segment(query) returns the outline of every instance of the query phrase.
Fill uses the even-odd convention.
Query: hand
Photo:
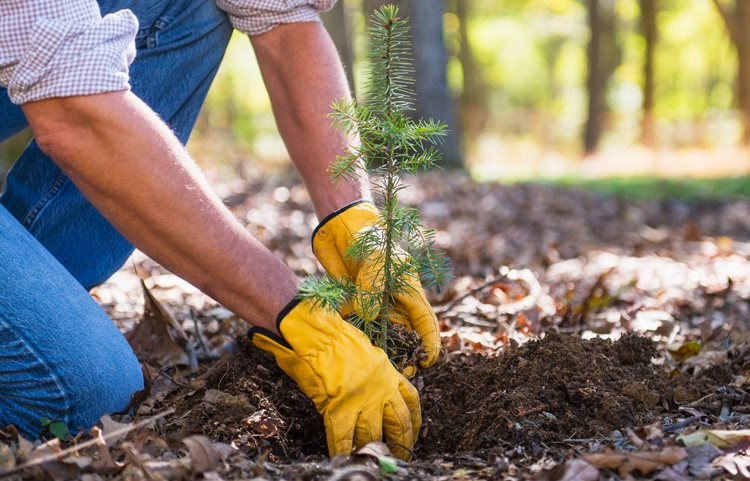
[[[339,279],[347,279],[355,282],[359,290],[373,292],[373,287],[383,284],[381,260],[375,260],[383,256],[373,256],[361,261],[348,258],[345,253],[360,232],[382,222],[378,209],[371,202],[359,201],[348,205],[326,217],[313,233],[313,251],[330,276]],[[436,362],[440,349],[440,340],[437,319],[425,295],[417,275],[413,273],[403,280],[409,287],[394,297],[397,305],[394,313],[399,315],[393,316],[389,321],[402,325],[419,334],[425,355],[420,363],[422,367],[428,367]],[[365,309],[355,300],[350,307],[361,319],[372,320],[377,314],[377,309]],[[411,378],[417,370],[412,366],[403,373]]]
[[[335,313],[306,300],[293,300],[277,317],[277,326],[281,336],[262,328],[252,328],[249,334],[257,347],[273,354],[279,367],[295,381],[323,417],[330,456],[351,454],[353,447],[361,447],[372,441],[379,441],[384,437],[394,455],[405,460],[409,459],[421,425],[421,413],[418,394],[413,385],[394,368],[383,351],[375,347],[365,335]]]

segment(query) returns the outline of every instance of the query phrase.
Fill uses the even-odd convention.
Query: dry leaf
[[[681,442],[687,447],[700,445],[709,443],[715,446],[722,448],[729,447],[738,443],[746,439],[750,439],[750,430],[700,430],[690,434],[678,436],[677,440]]]
[[[96,440],[96,445],[99,456],[99,458],[92,463],[92,469],[99,474],[115,474],[122,470],[123,465],[115,462],[113,459],[109,450],[108,441],[103,434],[103,430],[97,427],[93,427],[91,434]],[[119,423],[116,423],[107,416],[105,416],[113,425],[126,426]],[[110,433],[122,428],[119,428],[109,425]],[[123,435],[115,436],[119,440]],[[101,421],[105,421],[103,417]]]
[[[247,428],[249,428],[256,432],[266,439],[269,439],[275,437],[279,434],[280,427],[283,426],[283,422],[277,415],[271,414],[268,411],[261,409],[242,421],[242,425]]]
[[[18,434],[18,447],[15,454],[17,461],[25,461],[29,459],[31,455],[35,448],[34,442],[33,443],[22,436]]]
[[[606,453],[595,453],[581,457],[584,460],[598,469],[609,469],[614,470],[623,464],[626,458],[626,454]]]
[[[114,447],[122,437],[127,434],[126,430],[129,425],[128,424],[120,423],[113,421],[110,416],[106,415],[99,419],[102,425],[101,434],[106,442],[106,445],[110,448]],[[113,436],[113,432],[123,431],[119,434]]]
[[[57,455],[57,454],[61,453],[60,442],[58,438],[54,438],[42,444],[35,449],[30,453],[28,461],[32,461],[40,458]]]
[[[688,471],[691,476],[700,479],[710,479],[716,471],[720,471],[720,469],[713,466],[711,461],[724,453],[716,447],[710,444],[703,444],[705,445],[691,447],[687,448],[688,456]]]
[[[679,471],[670,467],[668,467],[653,477],[653,481],[691,481],[691,478],[679,470]]]
[[[143,317],[136,327],[126,334],[128,341],[135,352],[141,360],[155,363],[162,367],[169,367],[177,365],[188,365],[193,369],[197,367],[197,358],[185,332],[164,307],[153,295],[142,280],[141,281],[144,297],[144,310]]]
[[[684,372],[692,368],[694,373],[696,374],[705,369],[715,366],[720,366],[725,365],[728,361],[726,349],[725,351],[703,351],[698,356],[687,359],[682,366],[682,371]]]
[[[734,476],[740,475],[746,479],[750,479],[750,455],[737,452],[739,453],[731,453],[720,457],[713,461],[713,465],[722,468],[729,473]]]
[[[9,446],[1,442],[0,443],[0,472],[9,470],[16,466],[16,462],[15,457]]]
[[[600,469],[607,469],[616,470],[621,477],[624,477],[631,473],[636,472],[646,475],[650,474],[676,464],[688,457],[685,448],[673,447],[668,447],[663,450],[658,452],[640,452],[624,454],[611,453],[591,454],[582,457],[583,460]]]
[[[667,350],[675,361],[681,362],[700,354],[702,347],[698,341],[689,341],[682,344],[671,345],[667,346]]]
[[[216,471],[219,466],[221,459],[221,455],[213,446],[210,440],[203,436],[191,436],[182,440],[189,450],[192,469],[196,472],[203,473]]]
[[[562,477],[557,481],[597,481],[599,478],[599,471],[594,467],[582,459],[575,459],[567,463]]]
[[[41,468],[54,480],[65,480],[77,478],[80,474],[80,468],[73,464],[67,464],[54,459],[41,464]],[[27,462],[32,462],[38,459],[51,457],[55,456],[59,457],[62,453],[59,439],[55,438],[38,447],[31,453]]]
[[[359,455],[364,455],[371,456],[377,459],[384,456],[392,456],[390,450],[386,444],[382,442],[371,442],[355,452]]]
[[[575,459],[565,463],[556,465],[550,469],[545,469],[540,471],[531,478],[535,481],[598,481],[599,477],[599,470],[582,459]]]
[[[64,458],[62,462],[74,465],[81,469],[86,468],[92,464],[92,460],[89,456],[71,455]]]
[[[202,401],[207,403],[214,404],[223,398],[227,396],[226,393],[216,389],[207,389],[202,399]]]
[[[662,423],[658,421],[644,427],[647,442],[648,441],[654,442],[659,441],[663,441],[664,436],[662,428]]]

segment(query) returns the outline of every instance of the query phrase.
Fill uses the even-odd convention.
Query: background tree
[[[333,41],[338,51],[344,66],[351,92],[355,94],[355,87],[353,75],[353,69],[355,58],[353,39],[352,13],[348,2],[344,0],[339,0],[330,11],[326,12],[322,15],[323,22]]]
[[[463,158],[460,137],[460,126],[456,119],[452,96],[447,83],[447,56],[443,26],[444,4],[442,0],[400,0],[396,1],[380,0],[367,0],[363,3],[365,10],[365,16],[369,17],[371,12],[383,5],[393,4],[399,7],[400,14],[408,18],[411,28],[412,49],[414,61],[414,89],[417,99],[414,107],[413,118],[431,119],[447,124],[449,131],[444,142],[438,148],[442,158],[441,166],[452,168],[463,168]]]
[[[476,60],[473,48],[469,36],[472,0],[452,0],[452,8],[460,22],[459,27],[460,43],[458,57],[461,67],[463,84],[460,99],[460,114],[462,133],[467,144],[475,140],[485,125],[488,117],[486,90],[482,77],[481,67]]]
[[[589,154],[596,150],[602,133],[606,108],[605,92],[608,81],[616,68],[618,55],[615,34],[615,0],[587,0],[588,15],[590,30],[590,39],[587,51],[588,57],[588,77],[587,81],[588,101],[588,114],[584,131],[584,153]]]
[[[736,50],[738,65],[736,85],[736,91],[737,101],[743,126],[742,142],[750,146],[750,0],[734,0],[728,1],[714,0],[715,5],[722,17],[730,38]]]
[[[654,56],[657,40],[657,0],[639,0],[641,13],[640,20],[641,29],[645,46],[643,68],[643,101],[642,106],[643,112],[641,122],[641,142],[645,145],[653,147],[655,142],[653,113],[654,105]]]

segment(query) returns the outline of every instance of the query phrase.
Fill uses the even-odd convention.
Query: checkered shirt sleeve
[[[267,32],[281,24],[301,22],[320,22],[318,12],[330,9],[337,0],[217,0],[217,5],[229,14],[230,20],[235,29],[252,36]]]
[[[102,17],[96,0],[0,0],[0,85],[7,87],[11,101],[18,104],[49,98],[85,95],[129,89],[128,68],[135,55],[134,39],[138,26],[137,18],[127,9]]]

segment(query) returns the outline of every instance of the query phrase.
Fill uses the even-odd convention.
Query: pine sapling
[[[335,279],[329,276],[307,278],[300,289],[303,296],[334,310],[349,312],[348,304],[361,316],[350,315],[349,320],[371,338],[376,345],[384,349],[399,368],[418,363],[418,353],[411,352],[420,344],[392,322],[401,315],[393,297],[408,292],[414,283],[408,283],[417,275],[426,288],[445,285],[448,268],[446,259],[434,250],[434,232],[423,227],[419,210],[399,204],[398,193],[407,187],[401,176],[432,167],[441,159],[435,147],[447,133],[446,125],[432,120],[414,120],[407,115],[414,105],[414,94],[411,89],[412,63],[407,19],[398,16],[398,7],[386,5],[373,13],[368,32],[370,43],[365,88],[365,102],[345,101],[334,103],[331,117],[335,125],[342,133],[359,139],[359,143],[346,155],[339,157],[329,170],[334,178],[355,178],[369,172],[375,202],[380,212],[380,222],[359,233],[345,254],[349,259],[372,266],[368,283],[356,285],[352,280]]]

